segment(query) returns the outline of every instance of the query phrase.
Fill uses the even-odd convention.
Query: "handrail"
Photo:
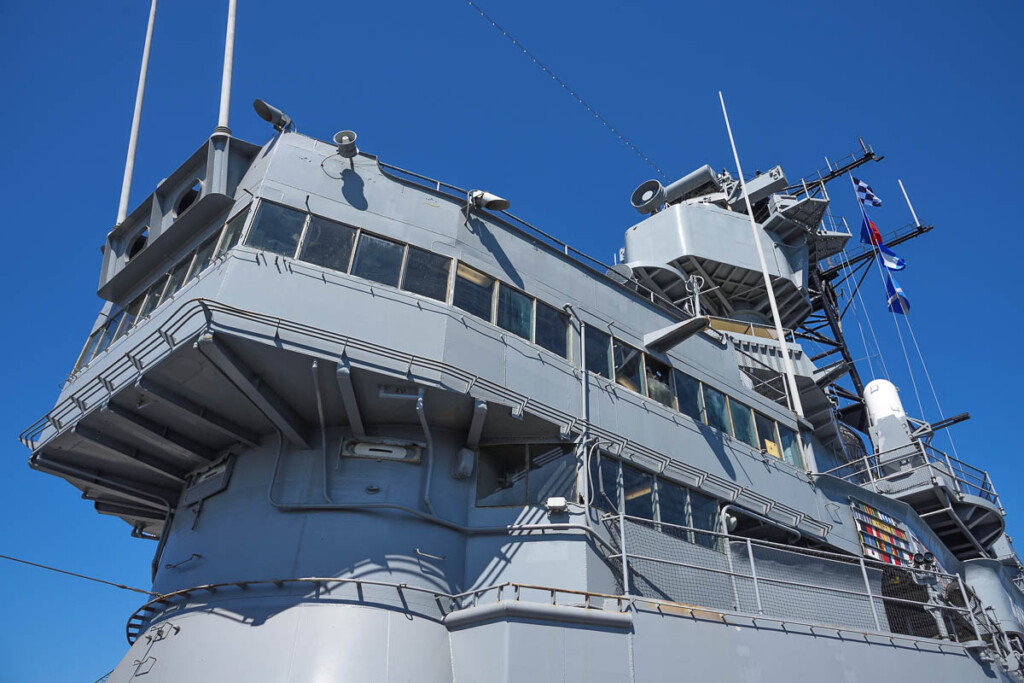
[[[507,211],[488,212],[503,224],[521,235],[566,257],[589,270],[593,274],[643,300],[684,319],[691,315],[674,302],[633,280],[626,282],[608,275],[611,266],[577,249],[519,217]],[[454,201],[466,203],[467,191],[456,186],[383,162],[378,159],[377,163],[382,171],[391,171],[397,180],[411,183],[423,189],[434,192]]]
[[[321,585],[348,584],[393,588],[399,591],[410,591],[432,596],[442,616],[466,607],[465,598],[472,598],[472,605],[476,606],[479,596],[491,591],[498,591],[498,601],[503,600],[505,588],[514,588],[514,599],[519,602],[523,590],[531,590],[551,593],[552,604],[557,604],[557,595],[571,595],[584,597],[584,604],[570,603],[563,606],[585,609],[605,609],[592,606],[592,598],[617,601],[618,612],[628,609],[627,596],[511,582],[496,584],[460,593],[452,594],[440,590],[400,583],[357,578],[337,577],[297,577],[291,578],[245,580],[204,584],[157,595],[135,610],[126,623],[126,634],[129,643],[134,643],[137,636],[141,634],[141,626],[160,613],[160,605],[169,606],[176,598],[185,598],[197,592],[215,593],[222,588],[239,588],[245,590],[258,585],[282,587],[286,584],[312,584],[318,592]]]
[[[665,467],[686,468],[685,464],[628,438],[613,433],[596,424],[552,406],[535,401],[498,383],[441,361],[419,356],[364,340],[269,314],[246,310],[210,299],[197,298],[188,301],[170,315],[166,321],[73,393],[57,404],[53,409],[22,432],[20,439],[24,445],[35,451],[40,436],[48,426],[55,430],[48,440],[72,428],[75,420],[99,407],[118,391],[137,379],[147,369],[160,362],[176,349],[190,342],[204,331],[216,332],[224,327],[216,315],[222,315],[264,325],[276,333],[291,332],[342,346],[348,349],[374,353],[397,361],[409,368],[443,372],[450,382],[464,383],[466,392],[474,390],[491,400],[519,406],[558,426],[566,432],[577,432],[583,429],[617,445],[617,451],[641,454]],[[832,526],[780,502],[775,502],[773,509],[813,524],[826,535]],[[702,477],[735,498],[745,489],[727,479],[699,470]],[[192,328],[186,326],[202,315],[203,324]]]
[[[925,468],[933,468],[951,479],[958,493],[974,495],[992,502],[1002,511],[1002,506],[989,474],[985,471],[947,454],[931,445],[920,441],[868,455],[818,474],[816,476],[830,475],[863,486],[865,476],[873,486],[877,482],[888,482],[906,477],[910,473]],[[905,454],[895,455],[891,460],[920,458],[921,462],[913,467],[884,475],[883,468],[887,465],[881,462],[883,456],[897,453],[906,450]]]
[[[621,514],[604,514],[600,521],[612,524],[611,537],[619,536],[620,552],[607,558],[622,563],[624,571],[639,577],[632,585],[650,581],[657,595],[675,601],[693,594],[702,596],[709,592],[707,575],[719,576],[725,582],[716,597],[730,599],[732,611],[756,619],[781,619],[787,621],[794,612],[804,622],[848,630],[864,621],[873,622],[877,630],[895,636],[901,633],[887,607],[883,616],[877,605],[922,610],[936,618],[935,634],[922,639],[961,642],[972,640],[974,636],[964,636],[953,619],[957,615],[970,625],[970,631],[981,640],[975,617],[977,607],[968,600],[959,576],[922,568],[894,567],[887,563],[866,558],[779,544]],[[702,552],[669,556],[636,550],[625,551],[624,537],[630,527],[649,530],[659,536],[668,528],[686,532],[674,539],[688,547],[703,547]],[[875,572],[875,582],[884,581],[885,572],[896,570],[906,572],[914,577],[913,582],[927,587],[927,599],[890,593],[873,589],[868,570]],[[809,556],[820,562],[803,574],[787,560],[772,556],[758,558],[754,551],[758,546],[793,554]],[[819,597],[825,601],[836,595],[836,603],[810,606],[786,600],[786,591],[800,596],[809,591],[826,591]],[[666,568],[649,578],[636,565],[628,567],[631,562],[655,562]],[[694,542],[689,533],[705,534],[717,540],[710,545]],[[655,551],[664,544],[657,538],[647,539],[647,545]],[[843,596],[858,600],[858,611],[851,609],[851,604],[843,601]],[[771,600],[765,603],[761,596],[768,587],[773,587]],[[958,606],[950,592],[965,599],[964,607]],[[643,542],[643,536],[637,536],[630,547]],[[841,571],[831,571],[832,564],[846,567]],[[734,556],[738,551],[741,565],[735,567]],[[722,560],[708,561],[720,555]]]

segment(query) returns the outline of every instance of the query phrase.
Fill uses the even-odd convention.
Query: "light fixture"
[[[355,143],[357,135],[354,131],[348,130],[342,130],[335,134],[333,139],[337,146],[339,155],[344,158],[351,159],[358,154],[358,149]]]
[[[550,497],[546,499],[545,506],[549,513],[562,514],[568,512],[568,500],[564,497]]]
[[[471,208],[484,209],[492,211],[504,211],[510,208],[510,202],[505,199],[491,193],[480,190],[472,190],[467,194],[468,203]]]
[[[285,113],[260,99],[256,99],[253,103],[254,111],[264,120],[271,123],[277,131],[283,131],[292,126],[292,119]]]

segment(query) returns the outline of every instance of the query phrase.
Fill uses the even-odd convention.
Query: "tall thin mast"
[[[229,5],[224,54],[224,58],[218,124],[215,132],[230,133],[229,122],[234,43],[235,35],[236,11],[236,0],[229,0]]]
[[[915,227],[920,226],[920,223],[918,219],[915,211],[909,199],[909,197],[904,187],[901,179],[898,179],[898,183],[903,194],[905,198],[906,202],[914,220]]]
[[[754,217],[727,112],[722,93],[719,91],[720,100],[741,187],[765,284],[783,359],[793,409],[799,418],[804,417],[802,406],[795,378],[795,372],[782,325],[779,311],[760,238],[758,229]]]
[[[156,12],[157,0],[152,0],[150,10],[138,85],[132,124],[116,223],[119,226],[127,216],[130,191],[133,174],[145,87]]]

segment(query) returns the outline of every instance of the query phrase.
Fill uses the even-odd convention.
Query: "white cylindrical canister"
[[[906,415],[896,386],[884,379],[876,379],[867,384],[864,391],[865,405],[871,426],[877,424],[880,419],[890,416],[894,416],[901,419],[905,419]]]

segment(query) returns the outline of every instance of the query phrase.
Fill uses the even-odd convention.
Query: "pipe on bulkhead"
[[[416,400],[416,410],[424,435],[426,446],[425,451],[425,455],[427,462],[427,468],[424,480],[422,498],[425,506],[431,515],[436,515],[430,500],[430,486],[432,477],[433,465],[433,444],[431,435],[425,414],[424,401],[422,390]]]
[[[321,447],[323,466],[322,494],[326,502],[332,502],[329,492],[329,474],[327,444],[327,437],[322,395],[318,374],[318,359],[313,359],[311,366],[312,375],[321,435]]]

